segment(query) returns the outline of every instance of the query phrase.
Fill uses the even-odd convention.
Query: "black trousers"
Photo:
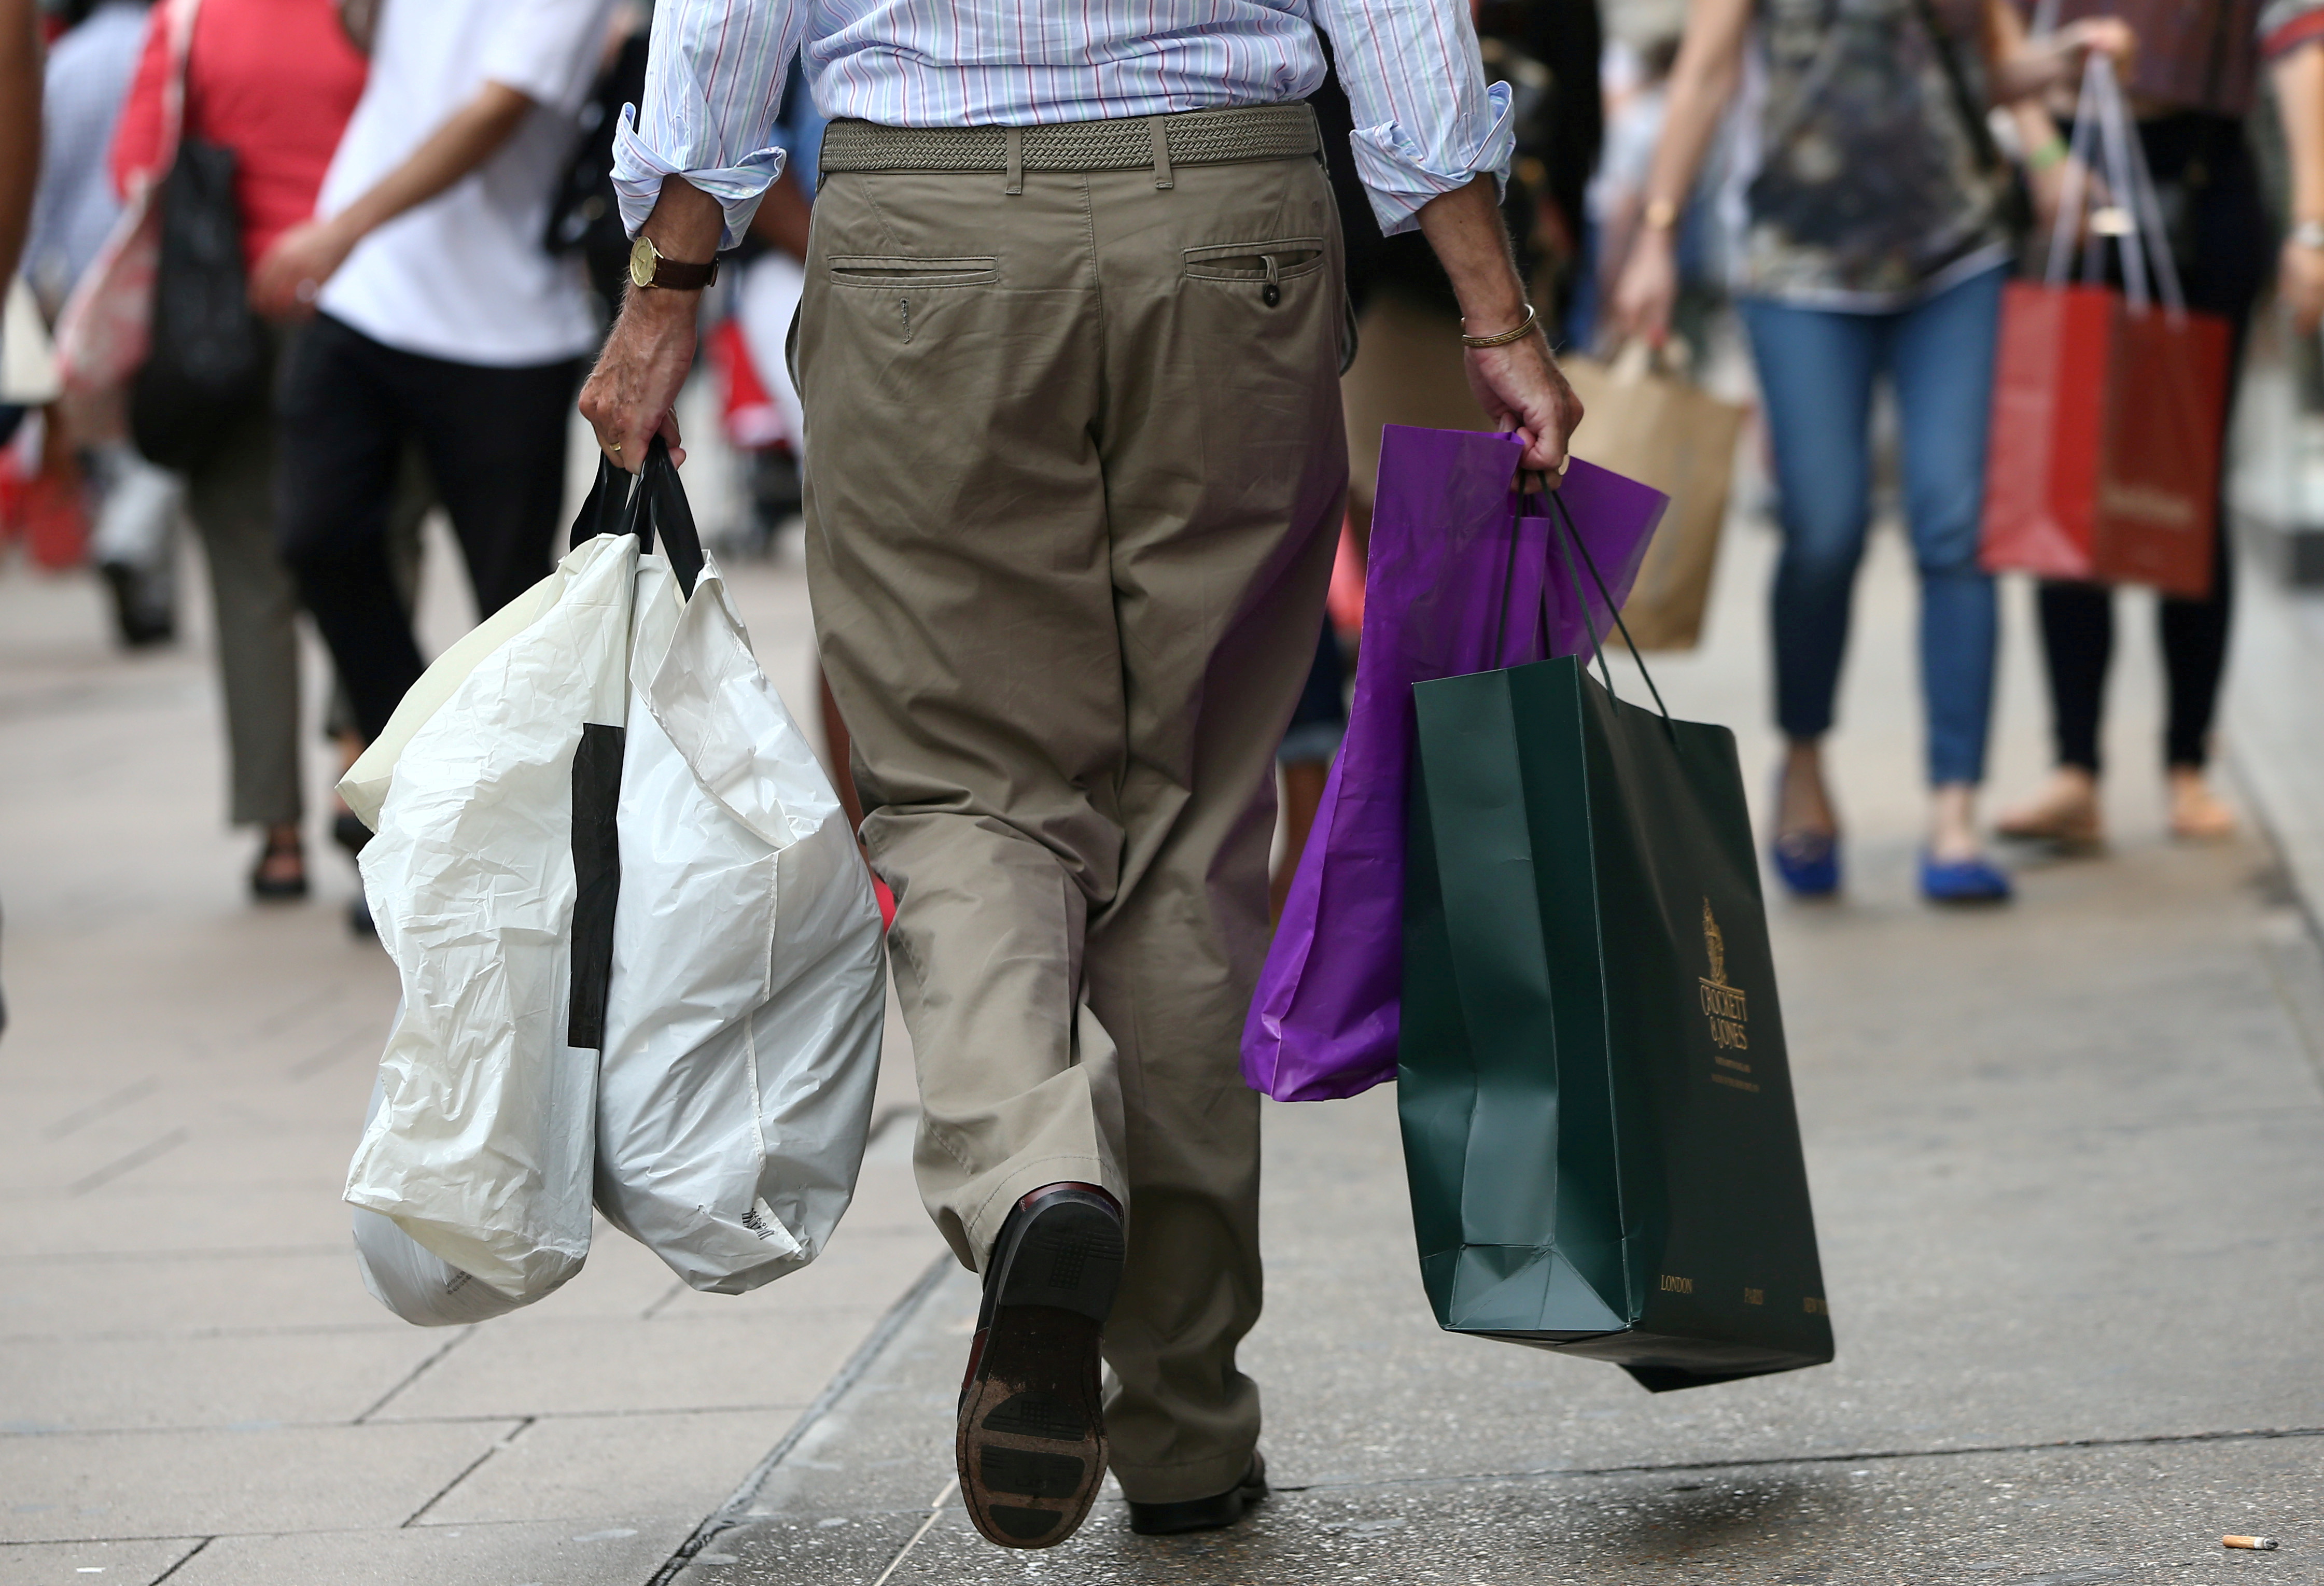
[[[392,570],[385,534],[405,445],[416,442],[463,549],[481,615],[493,613],[549,572],[562,499],[570,410],[581,373],[580,360],[515,368],[471,365],[392,349],[327,316],[297,340],[280,389],[281,431],[278,524],[281,549],[334,659],[363,736],[374,739],[424,666]]]
[[[2141,142],[2163,201],[2189,308],[2225,318],[2232,327],[2230,369],[2238,366],[2253,307],[2268,277],[2273,245],[2256,168],[2239,121],[2206,114],[2181,113],[2140,123]],[[2212,593],[2202,601],[2164,596],[2159,603],[2159,631],[2169,689],[2163,757],[2170,767],[2201,767],[2206,761],[2227,644],[2234,581],[2229,539],[2227,468],[2222,466]],[[2113,590],[2084,583],[2043,582],[2037,599],[2052,694],[2057,761],[2095,773],[2100,769],[2098,741],[2106,682],[2114,644]]]

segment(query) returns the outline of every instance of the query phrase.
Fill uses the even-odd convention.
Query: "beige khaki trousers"
[[[1106,1337],[1113,1468],[1130,1498],[1168,1502],[1222,1492],[1242,1475],[1259,1434],[1259,1395],[1233,1358],[1259,1310],[1259,1100],[1239,1077],[1239,1036],[1268,936],[1266,867],[1274,823],[1273,755],[1313,657],[1346,478],[1337,381],[1344,300],[1339,226],[1323,168],[1312,158],[1234,164],[1094,173],[1025,172],[1013,195],[1003,173],[828,175],[818,196],[796,355],[805,412],[809,582],[825,668],[850,731],[872,860],[898,899],[890,961],[917,1056],[923,1111],[915,1160],[925,1204],[962,1261],[980,1268],[1018,1198],[1056,1180],[1100,1183],[1126,1207],[1129,1263]]]

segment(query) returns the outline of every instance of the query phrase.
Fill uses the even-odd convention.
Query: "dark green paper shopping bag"
[[[1399,1105],[1424,1283],[1443,1327],[1618,1362],[1655,1392],[1820,1364],[1833,1353],[1753,844],[1732,733],[1623,703],[1570,657],[1415,685],[1417,734],[1408,830]]]

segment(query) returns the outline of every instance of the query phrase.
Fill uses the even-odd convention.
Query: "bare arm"
[[[2271,70],[2291,167],[2291,207],[2295,225],[2304,226],[2324,221],[2324,44],[2307,44],[2276,60]],[[2301,242],[2296,235],[2284,242],[2280,266],[2280,289],[2301,335],[2314,334],[2324,315],[2324,249]]]
[[[42,55],[32,0],[0,0],[0,283],[14,275],[25,238],[41,158]]]
[[[1524,323],[1528,310],[1498,198],[1498,184],[1491,175],[1481,175],[1465,186],[1435,197],[1417,211],[1420,226],[1453,285],[1467,335],[1495,336]],[[1498,347],[1465,349],[1466,372],[1472,392],[1486,411],[1526,445],[1519,467],[1554,475],[1564,467],[1567,440],[1583,416],[1581,404],[1557,369],[1544,330],[1537,325],[1525,337]]]
[[[503,145],[535,104],[529,97],[506,85],[487,82],[473,99],[446,120],[410,157],[337,216],[291,228],[260,260],[251,288],[252,301],[261,313],[284,318],[310,307],[315,294],[363,238],[382,225],[440,194],[481,165]]]
[[[596,432],[601,447],[632,472],[643,465],[648,442],[658,431],[670,443],[674,461],[684,460],[673,405],[693,362],[701,292],[631,287],[625,293],[620,314],[580,397],[579,410]],[[714,258],[724,232],[724,213],[719,202],[678,176],[664,178],[656,204],[640,230],[665,257],[688,263]]]
[[[1685,31],[1668,86],[1665,124],[1645,186],[1645,211],[1610,304],[1614,321],[1627,334],[1659,344],[1665,338],[1677,287],[1674,235],[1711,139],[1722,119],[1739,77],[1743,47],[1752,9],[1752,0],[1692,0]]]
[[[2015,7],[2006,0],[1989,0],[1985,14],[1988,97],[1993,103],[2024,109],[2027,102],[2057,88],[2071,88],[2079,82],[2085,60],[2092,51],[2109,55],[2125,77],[2128,76],[2136,38],[2127,24],[2113,17],[2089,18],[2066,24],[2041,40],[2031,39]],[[2030,124],[2020,116],[2021,130]]]

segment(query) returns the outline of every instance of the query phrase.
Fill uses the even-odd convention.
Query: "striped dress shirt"
[[[1489,171],[1505,179],[1514,141],[1507,85],[1485,83],[1467,0],[658,0],[642,117],[627,106],[617,135],[614,180],[632,234],[651,209],[664,176],[678,175],[722,202],[727,246],[734,246],[784,158],[770,140],[789,59],[802,51],[809,89],[825,115],[902,126],[1028,125],[1269,104],[1305,97],[1321,85],[1326,66],[1316,27],[1328,34],[1356,124],[1351,142],[1357,167],[1384,232],[1412,230],[1420,206]]]

